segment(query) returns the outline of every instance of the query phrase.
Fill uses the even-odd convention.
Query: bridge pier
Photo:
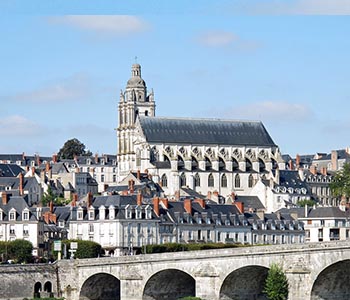
[[[214,300],[219,299],[219,295],[215,292],[219,290],[219,277],[215,276],[214,278],[213,276],[209,277],[205,277],[195,277],[196,283],[196,296],[199,297],[204,300]]]

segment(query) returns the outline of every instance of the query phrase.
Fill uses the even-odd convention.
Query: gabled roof
[[[262,123],[258,121],[238,121],[232,120],[210,119],[176,118],[152,117],[145,117],[139,116],[140,124],[146,139],[148,143],[193,144],[235,145],[258,146],[276,146]]]

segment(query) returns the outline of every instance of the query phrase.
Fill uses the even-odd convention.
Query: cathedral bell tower
[[[134,141],[136,137],[136,132],[135,123],[138,116],[146,116],[155,117],[155,106],[153,90],[147,96],[147,89],[145,81],[141,78],[141,66],[138,64],[132,64],[131,77],[128,81],[124,92],[121,90],[118,108],[119,116],[117,132],[118,144],[117,158],[118,160],[118,167],[120,175],[126,175],[130,171],[136,171],[136,157],[134,149]]]

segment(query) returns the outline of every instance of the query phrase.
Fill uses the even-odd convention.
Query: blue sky
[[[251,120],[261,120],[282,152],[293,155],[325,152],[350,146],[350,82],[350,0],[327,0],[177,1],[94,1],[78,0],[74,1],[2,0],[0,4],[1,61],[0,68],[0,153],[18,153],[50,155],[58,151],[68,139],[76,137],[94,153],[116,154],[117,108],[120,90],[124,89],[136,56],[149,90],[154,88],[157,116],[202,117]]]

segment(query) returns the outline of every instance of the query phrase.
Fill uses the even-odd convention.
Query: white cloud
[[[209,31],[200,35],[197,39],[199,43],[205,46],[212,47],[224,47],[232,44],[233,42],[238,40],[238,36],[237,36],[230,32],[218,31]]]
[[[350,15],[350,0],[277,0],[253,1],[248,4],[246,0],[242,0],[234,4],[233,7],[235,11],[249,13],[249,14],[266,15]]]
[[[89,80],[86,75],[80,74],[76,74],[72,76],[55,82],[52,82],[30,91],[25,91],[9,97],[11,100],[18,101],[22,101],[42,103],[51,103],[67,101],[76,101],[81,100],[88,95],[91,91],[91,86]]]
[[[25,138],[36,136],[43,134],[46,130],[36,123],[22,116],[18,115],[13,115],[0,119],[0,137],[12,137],[16,136],[16,138],[20,138],[27,137]],[[21,141],[21,139],[18,139],[19,144]]]
[[[231,118],[234,114],[234,118],[243,119],[260,120],[274,122],[278,123],[282,123],[294,121],[304,121],[312,119],[314,116],[313,112],[306,106],[301,104],[285,102],[281,101],[266,101],[262,102],[254,103],[242,106],[238,106],[227,110],[226,111],[225,115]]]
[[[150,25],[139,17],[127,15],[65,15],[67,16],[49,17],[48,19],[50,23],[53,23],[66,25],[80,29],[97,33],[101,34],[126,35],[134,33],[139,33],[148,30],[150,27]]]
[[[231,32],[223,31],[206,31],[199,35],[196,40],[199,44],[206,47],[215,48],[221,48],[230,49],[241,50],[245,51],[254,50],[260,46],[258,42],[245,40],[241,38],[237,35]]]

